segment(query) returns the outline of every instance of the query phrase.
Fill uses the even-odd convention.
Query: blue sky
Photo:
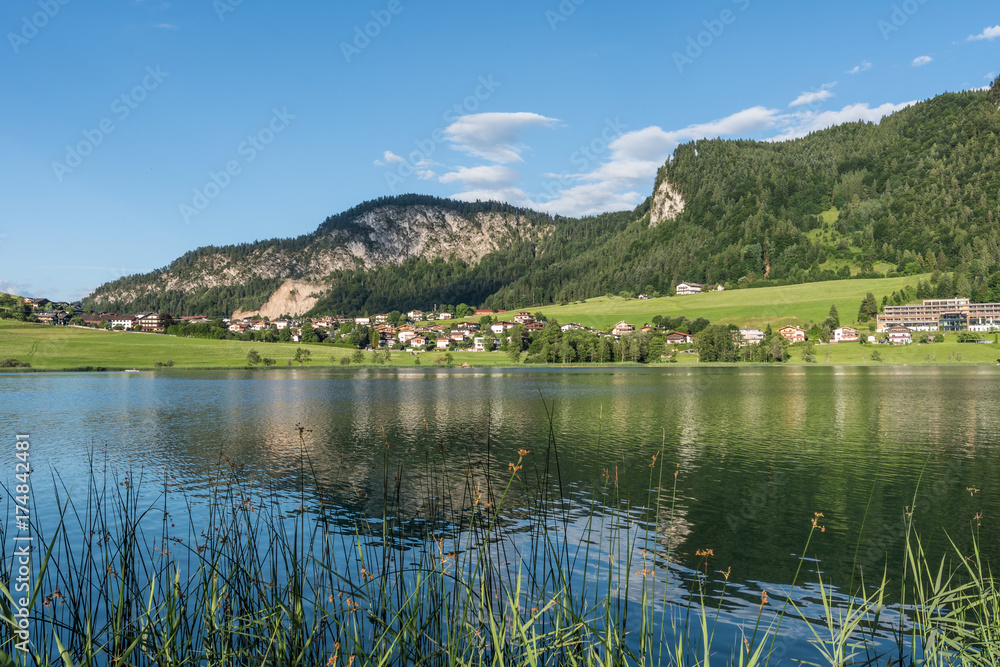
[[[374,197],[411,192],[466,198],[497,198],[568,216],[633,207],[650,194],[656,171],[678,143],[701,137],[789,138],[851,119],[877,120],[886,113],[939,93],[985,86],[1000,69],[1000,13],[995,2],[881,1],[818,3],[723,0],[696,3],[589,0],[442,2],[399,0],[282,3],[262,0],[153,1],[7,0],[0,9],[0,92],[0,290],[58,299],[79,298],[106,281],[166,265],[189,249],[310,233],[325,217]]]

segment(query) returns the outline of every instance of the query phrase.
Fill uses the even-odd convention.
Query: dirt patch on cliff
[[[312,309],[318,301],[318,296],[323,286],[312,283],[290,279],[286,281],[272,294],[264,305],[258,311],[235,311],[231,318],[238,319],[255,315],[273,320],[278,319],[283,315],[297,316],[305,313]]]

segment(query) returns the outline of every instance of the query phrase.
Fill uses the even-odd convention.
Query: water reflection
[[[650,528],[657,556],[694,568],[698,549],[712,549],[718,571],[731,567],[735,582],[789,583],[815,511],[823,513],[827,530],[812,547],[831,579],[848,580],[856,568],[853,548],[860,531],[870,541],[863,565],[898,568],[902,544],[898,529],[916,494],[918,527],[945,527],[960,546],[968,543],[970,520],[979,512],[995,516],[1000,508],[993,488],[1000,477],[1000,377],[991,369],[919,368],[746,368],[531,371],[312,371],[0,376],[0,425],[6,433],[31,433],[35,466],[56,471],[69,484],[84,484],[91,454],[114,469],[144,467],[151,476],[174,475],[193,491],[205,490],[221,461],[232,462],[247,478],[268,479],[288,493],[304,484],[327,503],[340,502],[377,519],[389,511],[410,522],[462,516],[478,495],[487,502],[505,487],[519,450],[530,450],[507,496],[506,517],[512,526],[536,508],[530,500],[540,487],[551,489],[554,505],[574,522],[606,514],[609,521]],[[995,523],[981,526],[983,545],[1000,545]],[[947,545],[945,532],[936,531],[931,546]]]

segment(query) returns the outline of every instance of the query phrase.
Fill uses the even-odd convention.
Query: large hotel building
[[[919,305],[886,306],[877,319],[877,331],[882,332],[893,326],[902,326],[914,331],[961,331],[965,330],[981,332],[1000,330],[1000,303],[973,303],[967,298],[925,300]]]

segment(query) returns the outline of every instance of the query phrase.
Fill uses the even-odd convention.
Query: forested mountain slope
[[[507,309],[625,291],[668,293],[680,280],[724,283],[733,288],[851,277],[944,270],[956,272],[955,290],[982,298],[1000,299],[1000,84],[991,90],[945,94],[895,113],[879,123],[849,123],[788,142],[702,140],[681,145],[659,173],[653,196],[635,210],[582,219],[554,217],[497,203],[463,203],[413,195],[368,202],[324,222],[315,233],[294,239],[196,250],[151,275],[131,276],[100,287],[85,303],[90,308],[220,314],[259,308],[287,279],[305,280],[315,291],[308,305],[316,314],[378,312],[464,303]]]

